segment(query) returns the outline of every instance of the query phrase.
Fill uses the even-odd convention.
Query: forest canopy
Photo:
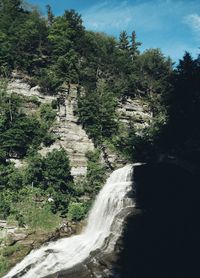
[[[77,112],[81,123],[96,146],[102,148],[103,144],[108,144],[130,161],[146,161],[158,158],[162,155],[170,155],[199,163],[200,143],[199,115],[200,111],[200,56],[194,59],[187,51],[176,67],[170,58],[165,56],[159,49],[147,49],[144,53],[140,51],[141,42],[137,41],[137,37],[134,29],[130,35],[123,29],[118,38],[102,33],[89,31],[84,27],[81,15],[74,10],[66,10],[61,16],[55,16],[49,4],[45,16],[41,15],[38,9],[26,4],[20,0],[0,0],[0,75],[2,80],[11,78],[13,70],[22,73],[28,80],[31,86],[39,85],[42,93],[56,95],[61,85],[75,83],[79,88],[83,88],[84,94],[79,95]],[[79,208],[82,212],[82,205],[77,205],[77,197],[84,192],[95,193],[99,187],[99,183],[92,189],[91,184],[85,183],[75,190],[70,172],[68,157],[64,150],[54,152],[44,159],[37,155],[36,151],[41,144],[51,144],[54,140],[50,130],[55,118],[55,112],[51,106],[41,107],[39,115],[26,115],[21,108],[23,104],[21,98],[15,95],[7,95],[5,86],[1,86],[0,95],[0,170],[2,174],[0,180],[0,189],[4,203],[0,208],[0,214],[7,218],[11,209],[7,202],[6,190],[21,190],[32,183],[45,194],[54,195],[55,205],[50,208],[55,213],[66,214],[68,205],[70,209],[70,215]],[[137,98],[148,103],[153,117],[152,124],[139,133],[135,129],[131,121],[125,133],[116,112],[117,104],[128,98]],[[13,165],[6,160],[13,157],[24,158],[29,158],[29,165],[25,172],[15,171]],[[99,178],[102,182],[103,168],[99,166],[99,156],[95,161],[95,167],[90,161],[89,165],[100,172]],[[68,170],[57,169],[55,163],[56,159]],[[94,183],[94,170],[93,174],[87,179]]]

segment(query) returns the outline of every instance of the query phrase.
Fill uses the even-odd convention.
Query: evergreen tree
[[[122,31],[120,34],[119,38],[119,42],[118,46],[119,44],[119,49],[123,51],[129,51],[130,49],[130,45],[129,38],[126,31]]]
[[[46,6],[47,12],[47,16],[48,26],[51,26],[53,23],[54,17],[51,6],[49,5]]]
[[[168,83],[168,79],[172,71],[172,64],[171,59],[165,57],[159,49],[150,49],[148,50],[147,50],[138,57],[137,64],[138,62],[137,67],[138,71],[137,74],[139,78],[138,83],[138,89],[145,94],[151,94],[155,93],[157,94],[161,94],[166,90]]]
[[[20,0],[0,0],[0,30],[6,33],[9,29],[10,27],[21,14],[23,10],[22,7],[22,1]]]
[[[116,98],[107,85],[103,81],[100,82],[96,91],[88,91],[85,96],[79,99],[79,109],[78,109],[81,122],[86,129],[90,135],[97,143],[102,143],[103,139],[109,138],[116,133],[118,127],[117,123],[116,110],[117,101]]]
[[[199,81],[200,77],[200,69],[198,59],[194,60],[187,51],[184,56],[180,61],[172,76],[172,89],[173,90],[169,91],[167,100],[166,104],[168,108],[169,121],[167,126],[165,135],[168,139],[166,143],[167,143],[168,147],[173,148],[177,152],[186,155],[190,155],[196,158],[199,154],[199,142],[200,138],[199,125],[198,120],[200,116],[200,97],[199,99],[200,91],[200,85]]]
[[[134,59],[135,56],[139,55],[140,51],[139,53],[138,47],[141,46],[141,42],[137,42],[136,39],[136,35],[135,31],[133,31],[130,38],[131,40],[131,45],[130,50],[132,59]]]
[[[23,8],[21,1],[15,1],[3,0],[3,7],[0,11],[0,59],[1,67],[0,74],[9,74],[12,69],[20,69],[27,72],[30,74],[37,72],[34,67],[40,67],[44,65],[45,56],[47,53],[48,46],[46,41],[47,35],[47,28],[45,20],[41,17],[38,11],[34,9],[35,10],[28,11]]]
[[[45,179],[45,183],[49,186],[47,187],[52,187],[55,191],[56,192],[58,191],[62,193],[70,193],[72,190],[72,177],[70,171],[69,159],[65,150],[61,149],[62,150],[54,150],[48,154],[44,161],[45,167],[44,175]]]

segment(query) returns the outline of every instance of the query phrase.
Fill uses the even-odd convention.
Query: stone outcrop
[[[64,237],[69,237],[77,233],[80,228],[82,223],[70,222],[63,222],[58,228],[53,231],[46,231],[42,230],[32,231],[25,228],[11,227],[5,222],[7,221],[0,220],[0,254],[4,254],[4,258],[6,258],[9,264],[6,266],[7,270],[11,269],[14,266],[19,262],[26,256],[34,249],[38,249],[44,244],[48,243],[48,242],[57,240]]]
[[[36,113],[41,102],[50,104],[53,100],[57,105],[57,115],[55,124],[52,130],[55,135],[56,135],[57,139],[50,147],[41,146],[40,155],[45,156],[54,149],[64,148],[67,152],[69,156],[70,162],[72,168],[71,172],[74,177],[77,177],[86,175],[87,169],[87,163],[86,152],[94,150],[94,145],[91,139],[87,135],[84,129],[78,121],[77,110],[77,100],[79,91],[77,85],[69,85],[67,84],[63,85],[57,95],[45,95],[40,92],[39,86],[31,87],[30,83],[25,81],[23,77],[15,73],[10,81],[8,85],[8,91],[11,93],[16,93],[22,96],[26,99],[24,106],[25,113]],[[152,114],[147,103],[145,103],[144,99],[138,99],[127,98],[124,100],[120,101],[117,110],[121,122],[127,126],[133,119],[134,125],[139,132],[150,124],[152,119]],[[106,164],[111,170],[117,166],[115,165],[123,165],[124,163],[120,156],[110,150],[106,146],[102,146],[101,150],[102,152],[102,162]],[[25,164],[18,159],[13,159],[13,161],[16,165],[16,167],[21,167]]]
[[[30,101],[30,98],[41,103],[51,103],[52,101],[56,101],[58,105],[57,110],[57,115],[55,124],[53,128],[52,132],[56,135],[57,139],[50,147],[46,147],[42,146],[41,150],[39,151],[42,156],[46,156],[46,154],[54,149],[64,148],[67,152],[69,156],[71,167],[71,172],[74,177],[82,176],[86,175],[87,169],[87,163],[86,152],[94,150],[94,145],[91,139],[89,139],[85,131],[82,127],[78,120],[76,113],[77,107],[77,98],[78,90],[77,85],[63,85],[58,94],[54,96],[46,95],[42,94],[38,86],[31,88],[31,86],[27,83],[19,76],[15,75],[8,85],[8,89],[9,93],[14,93],[18,94],[26,99]],[[27,110],[25,106],[25,111],[28,110],[27,113],[33,113],[37,111],[37,109],[34,105],[30,105]],[[24,165],[19,159],[15,160],[11,160],[16,164],[16,167],[20,167]]]
[[[24,81],[23,77],[19,75],[14,74],[13,78],[9,81],[8,86],[8,92],[13,93],[19,94],[21,96],[27,97],[31,97],[31,98],[35,97],[35,99],[42,103],[51,103],[52,100],[55,99],[55,96],[45,95],[40,92],[40,90],[39,86],[37,86],[31,87],[31,85]]]
[[[142,99],[136,98],[138,99],[128,98],[124,100],[119,102],[118,108],[117,110],[119,115],[120,121],[124,123],[125,125],[129,124],[130,120],[134,120],[134,126],[139,130],[143,129],[148,126],[150,125],[153,116],[147,103]]]
[[[53,130],[58,139],[53,145],[48,148],[44,148],[39,152],[43,155],[47,155],[45,154],[53,149],[64,148],[67,152],[69,156],[71,167],[71,172],[74,177],[80,176],[84,176],[87,171],[87,163],[86,152],[94,150],[94,145],[91,139],[89,139],[85,131],[82,127],[78,120],[76,113],[77,107],[77,98],[78,90],[76,85],[72,85],[69,87],[64,85],[62,89],[59,93],[57,98],[58,106],[58,110],[56,124]]]
[[[119,120],[123,125],[125,128],[129,127],[130,123],[132,122],[138,134],[145,128],[149,126],[151,123],[153,116],[148,104],[144,99],[140,98],[129,98],[131,97],[119,101],[117,109]],[[121,155],[116,153],[109,149],[106,145],[102,145],[101,147],[102,155],[102,161],[104,161],[108,167],[112,170],[116,168],[121,167],[125,164],[129,163],[128,162],[125,158],[124,160]]]
[[[8,225],[7,221],[3,220],[0,220],[0,239],[6,238],[9,234],[14,234],[17,229],[17,227],[12,225]],[[2,244],[0,240],[0,248],[3,243],[2,241]]]

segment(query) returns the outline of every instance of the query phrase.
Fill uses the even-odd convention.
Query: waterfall
[[[134,207],[133,199],[128,198],[127,193],[131,191],[132,187],[133,165],[128,165],[120,169],[114,171],[110,176],[98,195],[90,212],[87,225],[80,235],[72,236],[68,238],[61,239],[55,242],[51,242],[37,250],[34,250],[28,255],[7,274],[4,278],[18,277],[31,278],[40,278],[61,271],[69,269],[89,258],[91,253],[97,249],[106,252],[112,251],[118,238],[121,234],[125,213],[121,213],[129,207]]]

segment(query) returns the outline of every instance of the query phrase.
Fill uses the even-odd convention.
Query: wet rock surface
[[[24,228],[10,227],[7,225],[6,221],[0,221],[1,225],[1,237],[3,235],[4,240],[0,244],[0,252],[3,247],[4,257],[8,257],[10,268],[11,268],[23,259],[27,255],[33,250],[40,248],[44,244],[48,243],[48,242],[57,240],[61,238],[68,237],[75,234],[81,230],[83,223],[79,223],[71,222],[64,221],[62,225],[53,232],[43,231],[31,231]],[[3,223],[5,227],[2,227]]]
[[[78,278],[76,277],[85,278],[115,278],[119,277],[117,273],[113,267],[116,263],[122,247],[123,242],[122,241],[122,237],[118,235],[117,237],[117,241],[113,240],[114,230],[107,239],[104,245],[101,249],[96,249],[95,251],[91,252],[89,258],[69,269],[58,272],[51,275],[45,276],[45,278]],[[129,215],[134,215],[138,213],[138,210],[135,211],[135,208],[129,207],[123,210],[122,210],[115,221],[117,222],[121,222],[121,219],[124,218],[122,229],[123,231],[123,227],[127,225],[127,222],[129,218]],[[132,194],[131,198],[135,198],[135,194]],[[134,188],[132,192],[135,192]]]

